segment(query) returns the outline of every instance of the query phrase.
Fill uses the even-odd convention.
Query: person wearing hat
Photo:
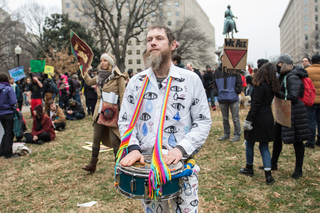
[[[96,85],[97,93],[97,101],[94,112],[93,117],[93,142],[91,162],[81,169],[91,172],[89,173],[94,173],[96,169],[100,147],[100,142],[102,142],[105,146],[113,148],[114,154],[116,156],[121,141],[119,129],[118,127],[110,127],[97,123],[97,119],[100,113],[99,110],[101,101],[102,92],[109,93],[114,92],[118,97],[118,109],[120,108],[122,101],[123,96],[125,89],[125,82],[128,77],[127,73],[121,73],[116,64],[116,60],[111,54],[105,53],[100,56],[100,64],[98,68],[99,71],[97,77],[91,78],[87,72],[83,78],[88,86],[92,86]]]
[[[82,104],[71,98],[70,100],[69,98],[69,105],[66,110],[65,115],[66,115],[66,119],[69,120],[83,119],[85,116],[85,112],[82,106]]]
[[[223,119],[224,132],[223,136],[219,138],[219,141],[223,141],[230,138],[229,107],[230,109],[234,126],[234,138],[229,141],[232,142],[240,141],[241,129],[239,117],[239,98],[238,96],[241,92],[242,84],[242,80],[240,74],[228,73],[222,72],[223,50],[220,55],[220,60],[221,62],[219,66],[215,71],[214,75],[213,88],[214,96],[217,96]]]
[[[295,151],[296,162],[295,169],[290,178],[299,179],[302,175],[302,170],[304,154],[305,150],[304,146],[303,141],[308,140],[310,136],[308,115],[306,107],[302,101],[298,98],[303,96],[304,92],[304,86],[301,80],[303,78],[308,77],[308,73],[303,67],[299,66],[294,66],[292,57],[287,54],[283,54],[278,58],[277,63],[277,71],[280,75],[279,76],[279,80],[281,87],[279,93],[275,96],[281,99],[286,99],[291,101],[291,127],[286,127],[276,122],[275,125],[275,136],[273,146],[272,161],[271,159],[272,170],[277,170],[277,165],[278,161],[282,148],[282,142],[286,144],[293,144]]]
[[[206,90],[207,99],[211,101],[211,106],[213,110],[216,110],[214,98],[213,89],[214,74],[211,69],[210,65],[207,65],[206,67],[206,71],[203,76],[203,83],[204,87]]]
[[[38,105],[34,107],[33,113],[35,116],[33,119],[32,133],[24,133],[25,140],[22,142],[38,144],[40,145],[44,143],[44,142],[48,142],[54,140],[55,138],[55,132],[50,117],[44,114],[43,111],[43,107],[42,105]]]
[[[317,54],[312,57],[311,61],[312,63],[306,70],[308,73],[308,75],[312,82],[316,90],[316,95],[313,106],[307,107],[308,114],[309,120],[310,135],[310,139],[305,143],[305,147],[307,147],[312,149],[316,146],[314,145],[320,146],[320,137],[319,133],[320,125],[320,118],[319,120],[320,112],[320,55],[318,54]],[[318,129],[317,141],[315,143],[316,129],[317,127]]]

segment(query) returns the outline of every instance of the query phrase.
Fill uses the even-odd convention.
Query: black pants
[[[273,145],[272,161],[272,165],[276,165],[278,161],[280,154],[282,150],[282,146],[281,129],[282,126],[280,124],[276,123],[275,126],[275,137]],[[295,151],[296,163],[296,167],[301,168],[302,168],[303,164],[304,154],[305,150],[303,142],[299,141],[301,142],[297,142],[293,143],[293,144]]]
[[[20,111],[21,113],[23,102],[23,100],[19,101],[17,101],[17,104]]]
[[[98,99],[90,99],[86,98],[86,105],[88,109],[87,112],[88,110],[88,114],[92,114],[93,116],[95,108],[95,107],[97,100]]]
[[[13,122],[14,117],[14,113],[12,113],[10,114],[0,115],[0,120],[4,130],[4,135],[3,135],[0,147],[0,156],[3,156],[7,158],[12,156],[12,148],[14,135],[13,130],[13,126],[14,120]]]
[[[39,140],[43,140],[41,141],[47,142],[51,141],[50,134],[46,132],[42,132],[38,137],[38,140],[36,141],[33,140],[33,135],[32,137],[31,133],[25,133],[24,136],[26,138],[26,142],[29,143],[33,143],[38,144],[37,141]]]
[[[59,130],[60,126],[62,129],[65,129],[66,123],[64,122],[59,122],[61,123],[56,123],[54,124],[54,128],[55,130]]]

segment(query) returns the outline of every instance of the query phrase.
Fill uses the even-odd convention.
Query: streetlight
[[[19,45],[17,45],[14,50],[15,50],[15,53],[17,56],[18,68],[19,66],[19,57],[22,51]]]

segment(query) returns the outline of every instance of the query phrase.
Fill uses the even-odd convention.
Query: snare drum
[[[144,155],[145,161],[145,165],[141,165],[140,162],[136,162],[136,163],[129,167],[124,167],[118,164],[116,171],[116,187],[121,194],[130,198],[136,199],[151,200],[149,196],[149,189],[148,185],[149,185],[148,181],[149,173],[151,169],[151,161],[152,155]],[[183,164],[180,160],[178,163],[174,165],[172,164],[168,166],[171,172],[172,177],[170,182],[169,180],[166,184],[162,185],[162,195],[159,197],[157,197],[157,201],[161,201],[171,199],[178,196],[181,192],[183,181],[179,178],[174,179],[174,176],[183,172],[184,168]]]

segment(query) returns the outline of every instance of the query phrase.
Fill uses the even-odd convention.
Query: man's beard
[[[171,53],[169,49],[168,49],[164,51],[159,55],[151,53],[148,53],[146,59],[146,67],[150,67],[154,70],[159,70],[163,64],[165,64],[170,57],[170,53]]]

